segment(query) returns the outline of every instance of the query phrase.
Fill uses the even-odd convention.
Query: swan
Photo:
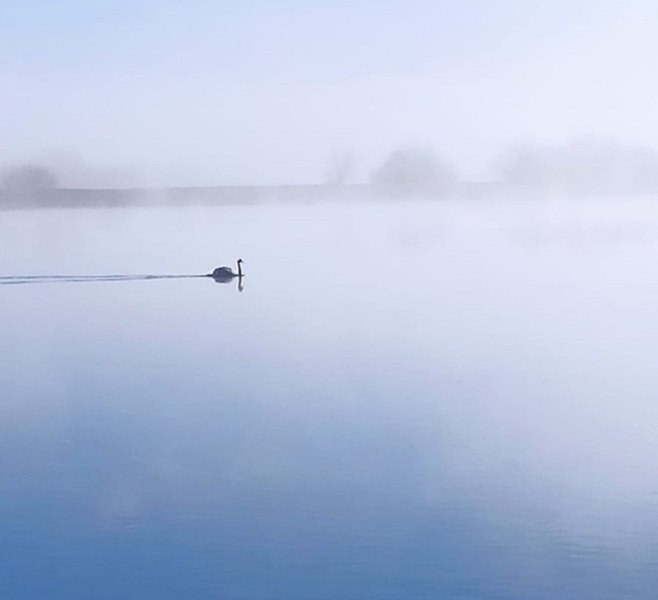
[[[237,277],[241,279],[243,276],[242,265],[243,261],[240,257],[237,261],[237,274],[229,267],[224,266],[216,268],[211,274],[208,274],[208,276],[213,278],[217,282],[228,282]]]

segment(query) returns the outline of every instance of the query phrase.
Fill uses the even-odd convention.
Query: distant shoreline
[[[370,184],[350,184],[338,185],[318,184],[243,186],[183,187],[172,188],[90,189],[57,188],[24,192],[11,192],[0,189],[0,210],[10,210],[56,208],[101,208],[211,206],[243,206],[276,203],[312,203],[328,201],[381,200],[394,200],[411,197],[476,197],[490,196],[499,191],[499,184],[487,183],[460,184],[447,191],[433,193],[386,189]]]
[[[551,192],[547,190],[523,190],[495,182],[462,182],[442,190],[431,191],[411,190],[404,188],[386,188],[372,184],[292,184],[286,185],[187,187],[165,188],[99,189],[59,188],[26,192],[11,192],[0,189],[0,210],[19,210],[97,208],[199,207],[246,206],[276,204],[310,204],[363,201],[372,202],[393,202],[417,199],[456,200],[493,200],[503,198],[526,200],[549,198],[621,198],[658,196],[658,191],[647,190],[592,192],[582,194]]]

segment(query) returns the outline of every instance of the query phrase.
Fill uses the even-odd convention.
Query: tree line
[[[584,138],[558,145],[534,144],[516,144],[505,149],[495,161],[494,173],[489,182],[492,190],[531,196],[554,194],[567,195],[593,195],[643,193],[658,193],[658,152],[652,149],[621,142]],[[428,147],[411,146],[398,148],[390,152],[369,175],[368,182],[377,194],[392,196],[444,196],[456,193],[470,182],[464,181],[451,163]],[[28,164],[6,169],[0,176],[0,199],[13,204],[47,204],[48,192],[59,187],[59,180],[53,169],[37,164]],[[343,186],[351,180],[355,162],[350,154],[334,156],[326,173],[325,184],[329,186]]]
[[[557,195],[576,196],[648,193],[658,193],[658,152],[650,148],[616,141],[582,138],[558,145],[536,144],[515,144],[504,149],[495,161],[492,177],[486,183],[492,191],[530,196]],[[389,193],[420,195],[444,195],[459,191],[460,187],[468,184],[448,162],[429,149],[417,148],[406,148],[393,151],[371,175],[370,182]]]

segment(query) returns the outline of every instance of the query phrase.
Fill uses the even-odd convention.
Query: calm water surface
[[[0,598],[8,600],[59,599],[321,600],[419,599],[649,599],[658,593],[658,207],[634,202],[625,204],[529,205],[497,202],[488,204],[413,204],[0,213],[0,275],[197,274],[243,257],[247,274],[244,291],[205,278],[0,285]]]

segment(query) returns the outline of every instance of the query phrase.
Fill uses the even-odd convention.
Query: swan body
[[[243,260],[238,258],[237,263],[237,273],[235,272],[229,267],[224,266],[214,269],[212,273],[207,276],[214,278],[213,279],[217,282],[228,282],[237,277],[242,278],[243,277],[242,266]]]

